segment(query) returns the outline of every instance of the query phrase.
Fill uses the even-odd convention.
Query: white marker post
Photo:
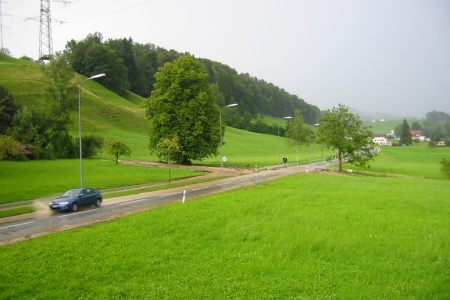
[[[183,191],[182,203],[185,203],[186,197],[186,190]]]

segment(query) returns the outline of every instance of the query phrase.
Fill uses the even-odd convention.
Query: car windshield
[[[79,191],[81,190],[75,189],[71,190],[70,190],[64,193],[63,196],[64,197],[74,197],[79,195]]]

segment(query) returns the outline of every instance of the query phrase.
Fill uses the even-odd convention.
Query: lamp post
[[[100,74],[97,74],[85,79],[80,83],[79,88],[79,103],[78,108],[79,112],[78,113],[79,141],[79,150],[80,158],[79,156],[80,162],[80,188],[84,187],[83,186],[83,173],[82,154],[82,150],[81,129],[81,88],[82,86],[86,81],[106,76],[105,72]]]
[[[278,137],[280,136],[279,131],[279,124],[277,121],[277,133]],[[287,117],[283,117],[283,119],[290,120],[288,119],[292,119],[292,116],[285,116]],[[279,155],[278,162],[281,163],[281,155],[279,150]]]
[[[223,146],[222,127],[222,116],[221,114],[222,108],[221,106],[219,110],[219,114],[220,136],[220,152],[221,170],[221,177],[223,177],[223,164],[224,160],[223,151]],[[234,103],[226,105],[223,107],[233,107],[238,106],[238,103]]]

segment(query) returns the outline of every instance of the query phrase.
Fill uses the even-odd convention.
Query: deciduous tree
[[[350,113],[346,106],[341,104],[337,107],[334,107],[326,112],[322,117],[320,123],[317,138],[317,142],[325,144],[330,148],[334,148],[337,152],[336,156],[339,162],[339,172],[342,172],[342,165],[344,161],[360,166],[365,166],[374,156],[374,149],[372,140],[372,134],[366,126],[364,126],[358,115]]]
[[[0,86],[0,135],[6,133],[7,129],[11,127],[13,122],[14,116],[17,112],[18,108],[14,101],[13,97],[6,88],[1,85]]]
[[[132,152],[130,148],[124,143],[120,141],[110,141],[108,147],[108,153],[114,156],[114,158],[117,165],[118,163],[118,161],[121,156],[130,156]]]
[[[157,73],[153,91],[146,103],[147,115],[150,121],[150,139],[149,146],[150,150],[157,153],[161,160],[165,157],[159,149],[165,148],[163,144],[168,141],[177,142],[175,149],[180,149],[172,153],[176,157],[171,157],[175,162],[188,164],[193,160],[200,160],[208,156],[217,154],[220,139],[219,134],[219,109],[211,95],[210,87],[208,83],[208,76],[202,65],[191,56],[183,56],[171,63],[166,63]]]
[[[311,133],[311,129],[304,124],[302,112],[299,110],[295,110],[294,114],[294,118],[289,122],[289,125],[286,133],[286,137],[288,138],[290,144],[295,147],[297,155],[297,165],[299,161],[299,150],[301,145],[308,144],[310,141]]]

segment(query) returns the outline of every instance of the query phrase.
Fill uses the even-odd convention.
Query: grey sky
[[[222,62],[238,70],[269,81],[323,109],[342,103],[364,112],[385,112],[401,116],[423,116],[427,112],[434,109],[450,112],[450,0],[358,0],[338,1],[312,0],[308,1],[280,0],[133,0],[126,1],[112,0],[73,0],[71,5],[52,3],[52,17],[68,23],[53,26],[53,42],[55,51],[62,50],[69,39],[83,39],[89,33],[99,31],[107,38],[132,37],[136,42],[154,44]],[[39,25],[34,21],[23,21],[26,17],[39,16],[39,0],[2,0],[3,10],[12,17],[4,17],[4,24],[10,27],[3,30],[4,46],[10,50],[14,56],[28,55],[34,58],[38,57]]]

